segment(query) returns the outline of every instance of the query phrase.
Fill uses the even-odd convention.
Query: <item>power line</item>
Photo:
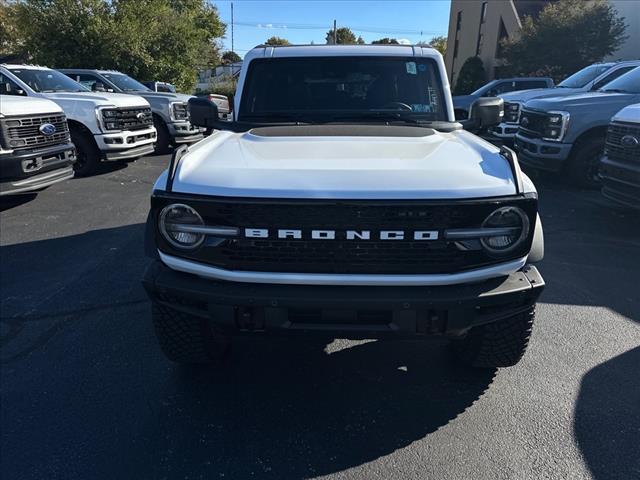
[[[243,22],[235,21],[235,25],[245,27],[265,29],[300,30],[321,30],[325,31],[332,30],[332,26],[329,24],[326,25],[322,24],[288,23],[278,22]],[[437,31],[433,30],[407,30],[396,27],[357,26],[348,27],[355,32],[386,34],[419,35],[419,36],[430,35],[434,35],[447,34],[446,30]]]

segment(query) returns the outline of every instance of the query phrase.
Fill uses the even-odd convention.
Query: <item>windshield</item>
[[[564,88],[581,88],[604,72],[610,69],[612,65],[593,65],[586,67],[570,76],[558,84],[557,87]]]
[[[72,80],[64,74],[54,70],[44,69],[40,70],[32,69],[10,69],[11,72],[36,92],[84,92],[89,90],[82,85]]]
[[[638,67],[610,82],[603,88],[599,91],[608,92],[614,92],[625,93],[640,94],[640,67]]]
[[[141,83],[134,79],[124,74],[118,73],[103,73],[102,76],[109,80],[112,83],[119,89],[125,92],[146,91],[150,91],[150,89]]]
[[[299,121],[306,122],[321,121],[371,119],[387,120],[391,117],[401,120],[448,121],[442,86],[435,62],[427,58],[381,57],[351,57],[315,57],[262,59],[252,61],[247,74],[247,83],[243,89],[239,114],[239,121]]]

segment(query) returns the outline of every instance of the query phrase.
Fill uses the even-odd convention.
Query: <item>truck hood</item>
[[[610,111],[612,115],[626,105],[633,103],[634,97],[640,97],[636,94],[595,92],[589,92],[574,95],[531,100],[526,103],[525,107],[545,111],[572,111],[590,110],[599,112]]]
[[[454,108],[467,108],[478,98],[472,95],[457,95],[459,96],[454,96],[452,97]]]
[[[640,125],[640,103],[632,105],[630,105],[624,108],[614,115],[615,116],[611,119],[615,121],[636,123]]]
[[[21,115],[58,114],[63,113],[59,105],[49,100],[41,98],[28,97],[7,95],[3,95],[0,99],[0,115],[8,116]]]
[[[291,127],[292,135],[262,135],[253,130],[245,133],[217,132],[191,147],[179,165],[173,183],[173,191],[182,193],[238,197],[353,199],[432,199],[475,198],[512,195],[516,192],[510,167],[497,148],[467,132],[440,133],[423,127],[416,137],[416,127],[372,126],[369,135],[362,126],[357,134],[337,133],[334,125],[332,135],[306,135],[292,129],[306,127]],[[156,185],[161,189],[166,178],[166,171]],[[413,129],[412,135],[403,136],[402,128]]]
[[[46,97],[60,104],[63,102],[77,102],[81,101],[94,103],[97,106],[133,107],[149,107],[149,103],[141,97],[136,95],[129,95],[116,93],[96,92],[53,92],[51,93],[45,93]]]
[[[190,95],[178,93],[160,92],[156,92],[151,91],[147,92],[136,92],[136,94],[141,96],[151,102],[153,100],[167,100],[167,102],[182,101],[187,103],[189,99],[194,97]]]
[[[582,89],[566,88],[556,88],[533,89],[511,92],[499,95],[506,102],[515,102],[524,103],[531,99],[561,96],[566,96],[581,93]]]

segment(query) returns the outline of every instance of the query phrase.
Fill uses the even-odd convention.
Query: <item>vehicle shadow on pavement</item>
[[[0,212],[11,209],[29,202],[33,200],[37,197],[37,193],[29,193],[27,194],[9,195],[0,197]]]
[[[158,445],[160,457],[171,456],[157,473],[168,478],[175,476],[247,478],[269,474],[276,478],[308,478],[340,471],[372,461],[423,438],[454,419],[472,405],[491,384],[496,371],[473,371],[455,366],[443,345],[418,341],[366,342],[331,353],[325,351],[323,342],[280,340],[268,343],[245,340],[234,346],[234,352],[221,368],[175,369],[166,394],[171,401],[160,420],[165,444]]]
[[[593,368],[583,377],[575,409],[574,430],[577,443],[595,480],[640,479],[640,377],[637,370],[640,365],[640,347],[637,347]]]

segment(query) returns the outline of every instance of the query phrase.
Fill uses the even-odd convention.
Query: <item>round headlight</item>
[[[489,253],[496,254],[504,254],[512,251],[518,247],[527,237],[529,233],[529,220],[525,212],[517,207],[501,207],[490,214],[483,223],[482,228],[508,229],[508,232],[495,236],[489,236],[481,238],[481,244]]]
[[[187,205],[181,204],[172,204],[165,207],[161,212],[159,218],[159,225],[160,231],[165,239],[174,247],[182,249],[194,249],[200,246],[203,242],[205,238],[204,234],[198,232],[194,232],[191,227],[201,226],[205,224],[202,219],[195,209]]]

